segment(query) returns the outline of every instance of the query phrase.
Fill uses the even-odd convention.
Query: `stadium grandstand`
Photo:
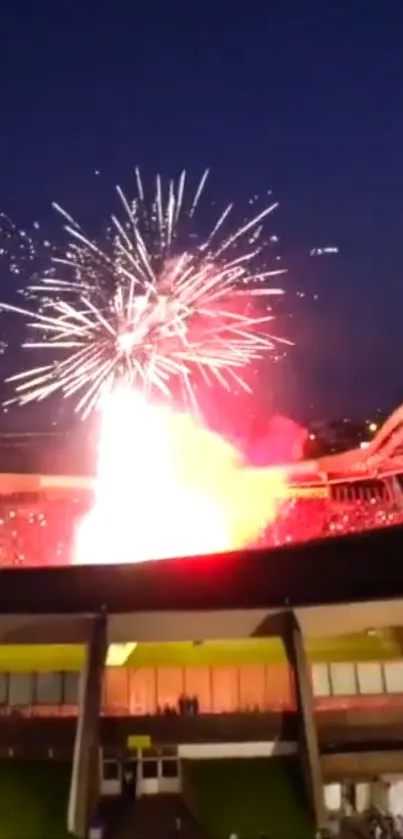
[[[283,467],[287,486],[287,496],[282,498],[275,524],[264,533],[261,544],[266,547],[307,541],[313,539],[403,523],[403,406],[394,412],[378,432],[366,449],[358,449],[313,460],[305,460]],[[0,461],[4,471],[0,475],[0,566],[65,565],[71,562],[71,537],[76,519],[82,516],[92,504],[94,481],[91,475],[94,467],[93,451],[89,450],[85,460],[82,455],[84,449],[82,435],[67,441],[64,435],[0,434]],[[71,463],[80,464],[80,475],[62,474]],[[35,472],[35,466],[49,466],[49,472]]]
[[[241,837],[312,837],[336,818],[345,836],[364,836],[374,824],[389,830],[403,810],[403,736],[401,722],[403,703],[403,579],[400,562],[403,537],[401,494],[403,411],[395,412],[367,449],[287,467],[288,493],[280,519],[265,537],[266,546],[232,554],[127,565],[70,566],[73,520],[92,505],[92,478],[11,471],[0,476],[1,513],[0,662],[0,835],[12,839],[47,839],[53,837],[172,837],[217,839],[235,834]]]

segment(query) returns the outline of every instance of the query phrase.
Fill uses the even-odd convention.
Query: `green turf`
[[[0,839],[67,839],[69,835],[66,829],[67,811],[67,800],[70,776],[70,766],[56,762],[23,762],[11,761],[0,761]]]
[[[293,760],[280,758],[264,759],[233,759],[193,761],[186,761],[183,767],[196,815],[208,839],[228,839],[232,832],[250,839],[254,839],[263,833],[276,839],[311,839],[314,835],[314,829],[305,805],[300,785],[298,767]]]
[[[196,644],[191,641],[184,642],[139,643],[127,660],[126,667],[213,666],[238,666],[250,664],[286,664],[284,646],[281,640],[276,638],[252,638],[243,640],[208,641]],[[309,659],[313,662],[391,660],[403,657],[401,639],[395,631],[387,629],[375,634],[361,633],[348,636],[338,636],[321,639],[308,639],[306,644]],[[0,645],[0,672],[13,672],[80,671],[84,660],[84,647],[77,645]]]

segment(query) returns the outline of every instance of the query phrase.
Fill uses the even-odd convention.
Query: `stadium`
[[[0,478],[1,508],[0,666],[1,742],[0,834],[12,839],[78,836],[171,836],[178,819],[183,837],[260,836],[308,837],[325,828],[332,813],[341,818],[345,835],[365,830],[367,814],[375,807],[395,814],[402,807],[403,738],[400,732],[403,700],[403,597],[400,558],[403,517],[401,496],[403,408],[393,414],[366,449],[287,467],[287,498],[283,500],[281,515],[265,535],[264,546],[236,553],[121,565],[70,566],[73,521],[91,506],[92,479],[54,475],[3,473]]]

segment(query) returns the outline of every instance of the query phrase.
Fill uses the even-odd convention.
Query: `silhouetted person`
[[[125,766],[123,774],[123,793],[125,797],[129,798],[134,797],[135,789],[134,790],[135,783],[135,779],[133,769],[129,766]]]
[[[175,839],[180,839],[180,838],[182,831],[182,821],[180,816],[176,817],[175,822],[174,835]]]

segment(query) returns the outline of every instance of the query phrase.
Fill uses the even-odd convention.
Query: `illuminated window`
[[[384,689],[381,666],[379,662],[362,662],[357,664],[357,672],[359,691],[361,694],[376,695],[383,693]]]
[[[325,784],[324,791],[325,807],[328,812],[337,812],[341,809],[342,795],[341,785],[339,783]]]
[[[386,689],[388,693],[403,693],[403,661],[391,661],[389,662],[385,662],[383,666]]]
[[[312,684],[314,696],[318,698],[327,697],[331,694],[330,686],[329,669],[327,664],[323,663],[324,664],[314,664],[312,667]]]
[[[357,692],[356,676],[354,664],[346,662],[330,663],[330,670],[332,694],[338,696],[346,696],[355,695]]]

